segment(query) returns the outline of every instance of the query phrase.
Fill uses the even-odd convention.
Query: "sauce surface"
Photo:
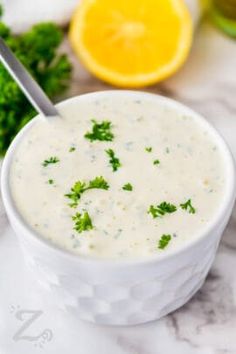
[[[10,185],[13,198],[20,213],[24,219],[39,235],[55,244],[76,254],[106,258],[141,258],[161,254],[177,247],[200,234],[216,213],[219,208],[224,191],[225,173],[223,154],[213,134],[205,124],[188,114],[183,114],[166,103],[155,99],[150,96],[113,94],[109,97],[94,97],[83,100],[72,100],[68,105],[60,106],[62,119],[55,119],[48,122],[39,117],[26,133],[14,155],[10,176]],[[92,140],[93,127],[97,128],[106,120],[110,128],[104,131],[112,134],[111,141]],[[96,177],[101,177],[106,184],[103,188],[87,188]],[[77,191],[73,188],[78,180]]]

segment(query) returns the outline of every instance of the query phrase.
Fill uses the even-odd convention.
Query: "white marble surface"
[[[12,231],[9,226],[0,200],[0,353],[5,354],[32,354],[40,352],[47,354],[63,354],[67,352],[71,354],[215,354],[236,353],[236,238],[236,209],[225,233],[213,267],[203,287],[188,304],[181,309],[161,320],[142,326],[119,328],[97,327],[77,320],[58,311],[53,299],[49,298],[45,290],[41,289],[24,266],[22,255]],[[201,27],[197,34],[192,52],[184,68],[174,77],[162,84],[149,90],[173,97],[185,103],[207,117],[226,139],[236,158],[236,67],[235,63],[236,51],[236,42],[225,37],[205,22]],[[108,88],[108,86],[94,79],[77,65],[74,75],[75,79],[69,95]],[[33,316],[38,316],[29,325],[28,320]],[[46,333],[44,343],[43,339],[42,332]],[[45,328],[51,331],[44,332]]]

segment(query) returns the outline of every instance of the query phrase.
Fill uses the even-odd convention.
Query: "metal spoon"
[[[17,83],[26,96],[37,111],[46,117],[59,116],[58,112],[53,104],[41,88],[18,59],[16,57],[0,36],[0,60],[5,67],[13,78]]]

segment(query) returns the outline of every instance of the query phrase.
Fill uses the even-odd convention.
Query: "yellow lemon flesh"
[[[69,34],[70,41],[74,50],[89,71],[99,78],[116,86],[129,87],[140,87],[155,83],[173,74],[184,62],[190,49],[192,37],[192,21],[183,0],[82,0],[72,19]]]

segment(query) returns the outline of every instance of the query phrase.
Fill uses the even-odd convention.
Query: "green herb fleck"
[[[184,203],[180,204],[180,207],[184,210],[188,211],[189,213],[193,214],[197,211],[196,210],[192,205],[191,199],[189,199]]]
[[[49,159],[43,160],[45,161],[41,164],[45,167],[46,167],[50,164],[54,164],[59,162],[60,160],[56,157],[50,157]]]
[[[72,200],[72,203],[69,204],[70,207],[77,207],[79,201],[82,193],[86,190],[86,183],[81,181],[77,181],[71,189],[71,193],[65,194],[65,196]]]
[[[48,184],[53,184],[54,182],[54,180],[53,179],[49,179],[48,182]]]
[[[158,248],[160,249],[162,249],[166,248],[166,247],[169,243],[171,239],[171,235],[169,234],[163,234],[158,242]]]
[[[107,190],[109,189],[109,185],[108,184],[102,176],[100,176],[93,179],[94,180],[89,181],[89,184],[87,188],[86,189],[86,190],[93,189],[102,189]]]
[[[121,164],[120,161],[115,155],[114,151],[111,149],[107,149],[109,150],[105,150],[105,151],[110,158],[109,163],[111,164],[113,171],[117,171],[120,166],[121,168]]]
[[[111,122],[107,121],[103,121],[99,123],[95,120],[92,120],[93,125],[92,127],[92,131],[85,134],[84,137],[92,142],[96,140],[103,141],[112,141],[114,137],[114,136],[111,130],[112,126]]]
[[[176,211],[177,209],[175,205],[168,203],[164,201],[155,207],[156,206],[151,205],[148,211],[148,213],[152,214],[153,218],[155,218],[160,217],[168,213],[172,213]]]
[[[165,150],[168,155],[170,152],[169,146],[168,148],[167,146]]]
[[[153,161],[153,164],[156,165],[160,164],[160,161],[157,159]]]
[[[77,207],[82,194],[86,191],[92,189],[101,189],[106,190],[110,189],[108,184],[102,176],[100,176],[95,178],[87,183],[83,181],[77,181],[71,189],[71,193],[65,194],[66,197],[72,200],[72,203],[69,204],[70,207]]]
[[[129,183],[125,184],[122,188],[124,190],[128,191],[132,191],[133,190],[133,186]]]
[[[75,221],[74,230],[75,230],[79,233],[93,229],[93,227],[91,219],[87,211],[86,210],[83,214],[79,213],[76,213],[73,217],[72,215],[72,220]]]
[[[145,147],[145,151],[149,153],[152,152],[152,147]]]
[[[70,146],[69,152],[72,152],[76,150],[76,148],[72,146],[71,148]]]

